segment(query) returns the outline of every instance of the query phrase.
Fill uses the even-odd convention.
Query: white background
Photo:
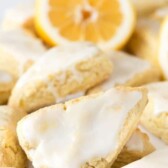
[[[35,0],[0,0],[0,22],[3,17],[5,10],[6,10],[15,6],[20,3],[24,4],[26,2],[30,2]]]

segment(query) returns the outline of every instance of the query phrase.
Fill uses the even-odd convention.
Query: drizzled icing
[[[46,50],[41,41],[25,32],[24,30],[18,29],[19,30],[14,30],[7,32],[0,32],[0,49],[13,57],[17,60],[19,64],[20,74],[24,73],[23,72],[23,68],[25,64],[29,61],[37,61],[39,58]]]
[[[153,101],[153,115],[156,115],[157,116],[163,113],[168,113],[168,94],[167,90],[168,86],[168,82],[156,82],[158,83],[154,83],[146,85],[145,86],[148,90],[148,96],[149,100]]]
[[[108,51],[108,55],[114,66],[113,67],[113,72],[108,80],[103,83],[100,87],[103,91],[107,90],[114,86],[119,85],[126,84],[129,80],[133,80],[138,74],[143,73],[152,67],[151,66],[151,65],[146,61],[140,59],[121,52],[115,52],[110,51],[109,53]]]
[[[66,108],[60,104],[57,105],[40,112],[34,113],[29,116],[21,121],[18,125],[17,131],[21,144],[28,144],[34,148],[26,151],[33,163],[34,167],[42,167],[44,166],[52,168],[62,167],[67,168],[71,167],[75,168],[79,168],[82,164],[96,157],[106,157],[110,153],[112,153],[118,149],[118,138],[127,119],[128,119],[129,113],[142,98],[142,93],[138,91],[123,91],[115,89],[112,89],[104,93],[83,98],[84,99],[80,101],[68,102],[66,104]],[[111,101],[112,96],[116,98]]]

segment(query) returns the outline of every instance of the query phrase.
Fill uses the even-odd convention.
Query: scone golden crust
[[[168,143],[168,131],[167,129],[168,125],[167,118],[168,120],[167,114],[168,116],[168,102],[167,104],[168,99],[168,95],[167,90],[168,86],[168,82],[160,82],[151,84],[145,86],[148,90],[148,97],[149,101],[145,109],[141,118],[141,122],[147,129],[160,138],[167,143]]]
[[[10,94],[11,91],[17,80],[33,63],[39,59],[40,55],[44,53],[46,49],[45,48],[41,42],[30,34],[24,31],[25,30],[17,29],[19,30],[15,30],[4,32],[0,32],[0,96],[0,104],[6,103]]]
[[[9,103],[11,106],[15,106],[23,109],[28,112],[31,112],[45,106],[60,102],[67,100],[69,95],[79,93],[77,92],[84,93],[88,89],[108,78],[111,73],[112,69],[112,65],[110,61],[101,50],[91,43],[84,42],[82,43],[74,43],[64,46],[55,47],[45,54],[44,55],[39,62],[38,62],[20,78],[13,91]]]
[[[0,167],[11,167],[22,168],[26,168],[27,159],[18,142],[16,134],[16,125],[19,119],[20,120],[25,114],[25,113],[21,111],[5,106],[0,106]]]
[[[149,132],[140,125],[133,134],[130,139],[126,144],[119,155],[118,155],[117,159],[113,165],[112,168],[120,168],[130,163],[140,159],[145,156],[151,153],[155,150],[157,150],[166,147],[166,144],[161,140]]]
[[[168,147],[164,147],[166,148],[160,149],[154,152],[139,160],[127,165],[121,168],[144,168],[142,167],[147,168],[167,168],[168,164],[168,158],[167,160],[168,151]]]
[[[149,61],[150,62],[160,70],[160,74],[161,74],[161,70],[158,58],[159,40],[159,36],[160,24],[161,26],[160,20],[158,20],[151,18],[147,17],[143,17],[141,18],[140,18],[137,24],[135,31],[132,36],[126,47],[129,52],[140,57]]]
[[[124,53],[116,51],[110,51],[106,53],[109,59],[110,59],[113,64],[113,72],[109,78],[110,79],[108,79],[99,85],[93,88],[88,91],[88,94],[93,93],[100,91],[105,91],[115,86],[130,86],[134,87],[136,86],[140,86],[144,84],[159,80],[159,74],[156,68],[148,62],[146,61],[131,55]]]
[[[59,104],[41,109],[27,116],[20,121],[19,122],[17,128],[17,132],[20,144],[26,153],[28,157],[33,163],[34,167],[39,168],[41,167],[50,168],[64,167],[69,168],[100,168],[109,168],[112,164],[136,128],[142,111],[147,103],[147,97],[145,92],[139,89],[121,88],[112,88],[111,90],[98,94],[87,96],[72,100],[63,104]]]

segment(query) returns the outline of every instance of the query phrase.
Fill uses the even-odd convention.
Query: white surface
[[[27,3],[35,0],[0,0],[0,21],[1,21],[4,15],[4,12],[8,9],[13,7],[20,3],[25,4],[23,3]]]

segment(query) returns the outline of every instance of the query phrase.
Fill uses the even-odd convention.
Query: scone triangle
[[[15,86],[13,90],[9,101],[9,105],[15,107],[22,109],[29,113],[39,109],[40,108],[55,104],[55,103],[64,102],[72,97],[78,97],[85,94],[86,90],[100,83],[109,77],[112,71],[112,64],[106,56],[106,54],[93,44],[88,42],[76,42],[71,44],[55,47],[46,52],[37,63],[32,66],[19,80]]]
[[[120,88],[112,88],[112,89],[103,93],[87,96],[72,100],[63,104],[59,104],[38,110],[38,111],[27,116],[18,123],[17,132],[21,146],[24,150],[29,158],[33,163],[34,167],[39,168],[43,167],[48,168],[88,168],[92,167],[97,168],[102,166],[104,168],[110,167],[136,128],[141,114],[147,102],[146,92],[140,89]]]

